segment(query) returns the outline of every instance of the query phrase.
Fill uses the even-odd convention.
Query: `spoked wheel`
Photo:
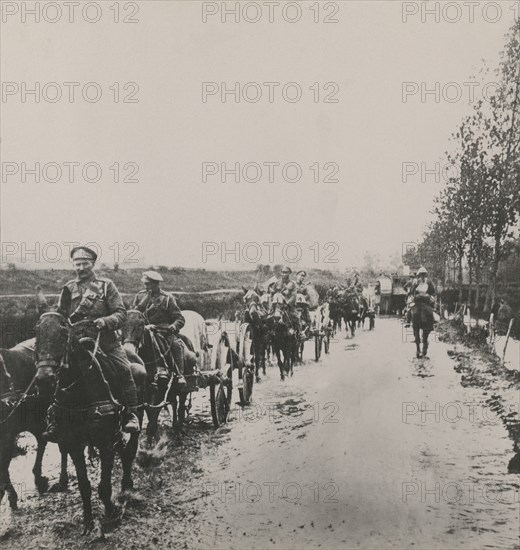
[[[219,427],[223,424],[227,422],[227,419],[231,406],[232,389],[230,385],[221,381],[217,384],[211,384],[210,389],[210,394],[211,412],[215,428]]]
[[[305,341],[303,338],[302,340],[300,340],[298,348],[298,362],[303,363],[303,357],[304,353]]]
[[[251,401],[253,391],[254,377],[254,367],[250,366],[244,366],[242,373],[242,387],[239,388],[240,404],[244,406],[245,405],[249,405]]]
[[[247,323],[243,323],[240,328],[240,351],[239,355],[242,366],[242,383],[239,389],[240,402],[242,406],[250,404],[253,392],[255,364],[255,360],[253,350],[253,346],[252,331],[251,326]]]
[[[322,346],[322,338],[320,334],[316,333],[314,338],[315,348],[315,361],[317,361],[320,359]]]

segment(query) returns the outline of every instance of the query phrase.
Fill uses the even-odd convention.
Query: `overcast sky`
[[[485,58],[493,67],[513,19],[512,2],[502,2],[502,17],[491,24],[477,7],[472,23],[466,10],[456,24],[429,18],[423,24],[420,12],[403,23],[402,3],[389,1],[337,2],[339,23],[313,23],[312,2],[302,2],[302,20],[291,25],[276,11],[274,24],[267,21],[267,10],[259,23],[222,23],[219,13],[202,22],[202,3],[195,1],[139,1],[138,24],[114,24],[109,2],[99,2],[103,9],[100,22],[89,24],[77,15],[74,23],[67,23],[65,14],[57,23],[20,21],[21,13],[10,16],[1,28],[1,78],[4,83],[59,83],[65,98],[53,104],[41,94],[39,103],[16,92],[2,98],[1,151],[4,181],[1,192],[1,234],[4,261],[23,261],[22,246],[46,248],[47,258],[40,256],[41,268],[57,255],[45,243],[97,242],[105,262],[113,264],[116,242],[120,252],[120,264],[139,259],[138,267],[158,264],[226,269],[294,259],[298,247],[281,248],[289,242],[297,242],[302,256],[297,265],[322,265],[327,254],[340,262],[329,267],[359,264],[366,249],[385,257],[402,251],[403,243],[417,241],[426,225],[434,196],[442,187],[431,174],[423,184],[420,173],[402,182],[402,162],[413,162],[431,169],[443,156],[451,135],[468,109],[470,77],[477,75]],[[235,164],[278,162],[272,184],[265,164],[259,182],[235,181],[230,174],[222,184],[219,173],[202,182],[202,163]],[[218,93],[202,101],[203,82],[258,83],[263,95],[257,103],[235,102],[231,94],[223,104]],[[440,103],[430,94],[423,103],[420,92],[402,102],[403,81],[432,88],[455,82],[446,92],[452,98],[460,88],[463,97],[451,103],[441,95]],[[55,161],[63,168],[62,183],[36,182],[31,174],[21,183],[21,163],[29,168]],[[85,183],[80,171],[87,162],[97,162],[104,172],[99,183]],[[97,82],[103,94],[98,102],[89,103],[80,97],[84,83]],[[280,167],[292,161],[303,168],[300,182],[285,182]],[[281,88],[291,81],[302,87],[302,99],[294,103],[283,100]],[[137,103],[114,102],[115,82],[120,82],[120,100],[135,90],[133,85],[123,90],[124,82],[138,83]],[[134,183],[114,183],[115,161],[120,163],[120,178],[131,175],[132,162],[140,167]],[[69,103],[64,82],[79,82],[74,103]],[[68,183],[65,162],[79,162],[74,183]],[[231,250],[238,241],[240,256],[221,256],[222,242]],[[324,176],[334,170],[334,163],[339,167],[338,182],[324,183]],[[273,104],[264,82],[276,82]],[[314,100],[313,83],[319,83],[319,103]],[[265,242],[276,242],[273,259]],[[337,103],[322,102],[328,92]],[[308,167],[319,163],[319,175]],[[51,98],[56,87],[45,88]]]

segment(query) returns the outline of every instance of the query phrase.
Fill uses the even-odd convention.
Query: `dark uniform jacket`
[[[144,314],[149,324],[153,324],[159,327],[164,328],[172,327],[177,332],[185,325],[185,319],[180,310],[174,297],[169,293],[160,290],[158,296],[152,296],[149,291],[143,290],[136,295],[132,306]]]
[[[115,331],[123,327],[126,321],[127,313],[121,296],[115,285],[110,279],[99,277],[94,274],[88,280],[82,281],[75,279],[68,282],[63,288],[59,299],[57,311],[74,323],[81,320],[95,320],[101,318],[105,319],[106,327],[101,331],[100,342],[100,348],[106,351],[114,348],[120,345]]]

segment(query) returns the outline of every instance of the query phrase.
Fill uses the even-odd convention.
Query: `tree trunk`
[[[459,255],[458,266],[458,279],[459,295],[458,299],[459,303],[463,303],[463,280],[462,259],[462,255]]]
[[[475,268],[475,278],[476,288],[475,295],[474,308],[476,312],[480,312],[480,287],[481,275],[480,258],[480,254],[477,258],[477,262]]]
[[[501,244],[500,233],[497,232],[495,235],[494,256],[493,261],[490,281],[488,293],[486,297],[485,312],[492,311],[496,301],[496,292],[498,269],[499,265],[501,248]]]
[[[473,273],[473,262],[469,261],[469,276],[468,295],[467,300],[468,306],[471,306],[474,286]]]

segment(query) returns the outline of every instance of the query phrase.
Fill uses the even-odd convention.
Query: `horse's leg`
[[[114,462],[114,451],[112,445],[104,448],[100,449],[101,474],[100,483],[98,487],[98,494],[105,507],[105,515],[108,517],[114,517],[114,515],[117,510],[112,500],[112,473]]]
[[[11,509],[13,510],[17,510],[18,495],[11,482],[9,474],[9,467],[13,455],[16,439],[16,430],[12,430],[2,435],[2,444],[0,447],[0,504],[6,492],[8,493],[8,497]]]
[[[263,375],[266,376],[266,344],[264,338],[262,337],[259,348],[260,352],[260,365],[262,369]]]
[[[133,433],[125,447],[121,449],[120,454],[123,472],[121,487],[122,492],[133,490],[134,486],[132,476],[132,467],[137,453],[139,437],[137,433]],[[142,424],[141,418],[139,423]]]
[[[186,417],[186,405],[187,393],[183,392],[178,397],[178,420],[180,428],[182,428]]]
[[[46,492],[48,489],[48,478],[43,476],[42,475],[42,462],[47,442],[39,435],[35,435],[37,442],[37,449],[35,462],[32,470],[35,480],[35,485],[40,493]]]
[[[146,431],[147,443],[147,447],[152,447],[154,440],[156,441],[158,437],[158,418],[161,410],[155,409],[147,409],[148,423]]]
[[[417,359],[422,357],[420,346],[421,341],[420,336],[420,329],[418,325],[414,324],[413,326],[413,330],[415,338],[416,350],[416,355]]]
[[[281,380],[284,381],[285,379],[284,366],[284,362],[282,362],[281,355],[281,351],[279,347],[277,346],[274,351],[277,359],[278,365],[280,372]]]
[[[290,353],[289,353],[288,357],[287,374],[290,374],[291,378],[293,375],[293,368],[295,360],[294,359],[294,354]],[[296,350],[298,344],[296,340],[295,345],[292,346],[293,350],[296,346]]]
[[[75,466],[79,488],[83,505],[83,519],[84,529],[83,534],[85,535],[91,532],[94,526],[92,513],[91,492],[91,485],[87,474],[87,470],[84,453],[82,446],[76,446],[68,451]]]
[[[260,370],[261,361],[260,352],[261,354],[260,344],[259,339],[260,341],[260,335],[255,335],[254,340],[254,355],[255,373],[256,383],[260,382],[259,370]]]
[[[428,339],[430,332],[430,331],[423,329],[423,349],[422,351],[423,357],[427,357],[428,345]]]
[[[66,450],[60,445],[61,461],[61,468],[58,486],[57,488],[62,491],[64,491],[67,489],[69,480],[68,475],[68,454]]]
[[[172,425],[175,430],[178,427],[179,419],[179,404],[177,396],[178,395],[173,392],[171,396],[170,395],[170,400],[172,411]]]
[[[122,448],[120,454],[123,469],[122,484],[122,491],[133,490],[134,486],[132,478],[132,469],[135,458],[137,454],[139,442],[139,433],[132,433],[126,447]],[[144,415],[144,409],[142,406],[137,414],[140,426],[142,427]]]

